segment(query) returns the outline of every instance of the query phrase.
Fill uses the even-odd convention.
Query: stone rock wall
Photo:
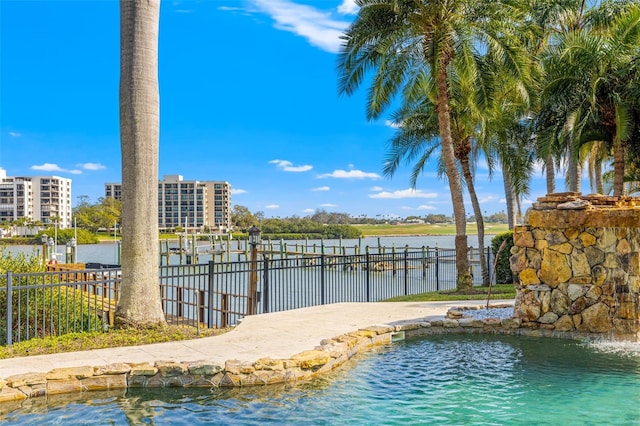
[[[640,281],[640,198],[596,196],[581,196],[576,193],[548,194],[539,199],[527,213],[526,225],[514,228],[514,246],[511,251],[511,268],[518,278],[514,317],[521,319],[523,327],[596,333],[615,332],[627,334],[638,333]]]

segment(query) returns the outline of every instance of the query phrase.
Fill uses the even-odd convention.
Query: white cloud
[[[347,171],[343,170],[336,170],[331,173],[324,174],[318,175],[318,178],[329,178],[352,179],[378,179],[381,177],[377,173],[369,172],[365,172],[358,170],[351,170]]]
[[[325,203],[320,205],[322,207],[337,207],[337,205],[335,204],[329,203]]]
[[[404,210],[409,210],[413,211],[418,210],[436,210],[436,207],[431,205],[421,205],[417,207],[403,206],[400,208]]]
[[[64,172],[68,171],[60,167],[56,164],[49,163],[45,163],[41,165],[34,165],[30,167],[33,170],[52,172]]]
[[[12,137],[21,137],[22,135],[21,133],[17,132],[10,131],[8,134]]]
[[[500,199],[501,198],[495,195],[487,195],[483,197],[480,197],[478,201],[480,204],[493,203],[498,202]]]
[[[370,198],[383,199],[395,199],[418,198],[437,198],[439,194],[435,193],[426,193],[421,190],[406,189],[392,192],[385,191],[374,194],[369,195]]]
[[[331,53],[338,53],[342,42],[340,38],[351,22],[334,18],[331,12],[325,12],[310,6],[299,4],[286,0],[253,0],[253,4],[263,12],[269,15],[275,22],[275,28],[291,32],[305,38],[312,45]],[[346,0],[338,7],[341,14],[353,9]]]
[[[386,120],[385,123],[386,126],[395,129],[397,129],[401,127],[401,123],[398,123],[390,120]]]
[[[373,192],[379,192],[383,190],[383,188],[379,186],[374,186],[369,189]]]
[[[302,211],[305,213],[314,213],[315,211],[315,209],[309,208],[305,209]]]
[[[354,0],[343,0],[342,4],[338,6],[337,10],[338,10],[339,13],[347,15],[354,15],[358,13],[359,8],[356,4]]]
[[[72,170],[67,170],[68,173],[76,175],[82,174],[82,170],[74,169],[70,169]]]
[[[289,172],[305,172],[310,170],[314,167],[310,165],[294,166],[290,161],[284,160],[279,160],[278,159],[269,161],[270,164],[276,164],[276,166],[284,171]]]
[[[266,209],[276,209],[280,208],[280,206],[276,204],[270,204],[265,206]]]
[[[89,170],[94,171],[106,169],[106,166],[103,165],[99,163],[95,163],[90,162],[86,163],[82,163],[76,165],[85,170]]]
[[[312,189],[310,190],[315,192],[318,191],[330,191],[330,187],[328,186],[322,186],[315,188]]]
[[[436,210],[436,207],[431,205],[421,205],[416,208],[418,210]]]
[[[248,192],[247,191],[243,189],[233,189],[232,187],[231,192],[231,194],[234,195],[244,194]]]

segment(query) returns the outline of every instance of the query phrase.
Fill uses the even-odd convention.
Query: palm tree
[[[116,311],[117,326],[148,326],[165,322],[161,304],[159,285],[158,224],[157,215],[158,197],[159,100],[157,55],[160,0],[120,0],[121,34],[120,123],[122,162],[122,288]]]
[[[454,58],[466,64],[468,76],[483,72],[478,60],[485,56],[491,56],[515,74],[522,76],[528,73],[529,65],[517,48],[514,38],[522,12],[515,1],[478,2],[474,0],[453,0],[445,2],[425,0],[355,0],[360,8],[357,18],[343,36],[344,42],[338,65],[340,76],[339,91],[350,95],[359,87],[368,71],[374,71],[367,103],[367,117],[374,120],[390,105],[397,94],[410,98],[431,83],[434,89],[441,154],[449,186],[456,228],[456,251],[457,287],[461,290],[469,289],[472,284],[469,268],[465,210],[461,183],[457,167],[452,135],[450,97],[450,68]]]
[[[405,105],[392,117],[398,129],[395,136],[390,142],[390,147],[384,168],[384,175],[391,176],[397,171],[402,159],[409,161],[416,159],[410,179],[411,188],[416,188],[418,178],[432,154],[438,152],[439,144],[439,129],[436,108],[429,96],[425,96],[413,105],[408,105],[409,100],[405,98]],[[471,93],[476,91],[471,85],[464,85],[462,80],[455,74],[451,86],[451,108],[452,138],[454,145],[454,154],[459,166],[462,177],[469,193],[475,217],[480,251],[480,265],[484,285],[489,285],[489,273],[486,259],[481,253],[484,246],[484,219],[475,188],[473,170],[477,161],[477,148],[475,133],[481,119]],[[439,159],[439,178],[445,173],[441,156]]]
[[[603,2],[585,14],[584,23],[560,35],[557,40],[546,52],[544,57],[546,85],[543,94],[543,105],[540,135],[548,140],[555,140],[567,144],[570,154],[577,154],[583,144],[595,141],[605,142],[612,153],[614,173],[613,194],[619,196],[624,194],[625,154],[631,145],[633,130],[639,124],[635,112],[638,104],[638,97],[634,88],[638,85],[640,45],[640,5],[636,2]]]

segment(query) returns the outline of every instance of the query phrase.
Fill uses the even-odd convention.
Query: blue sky
[[[232,203],[248,207],[252,212],[263,211],[266,217],[306,216],[319,209],[372,217],[422,215],[433,213],[451,214],[452,210],[446,182],[437,179],[431,163],[412,192],[409,185],[410,164],[404,165],[391,179],[382,175],[385,153],[394,131],[384,118],[369,123],[365,116],[366,85],[351,97],[338,95],[336,63],[341,34],[353,20],[357,10],[351,0],[252,0],[164,1],[161,6],[159,52],[159,74],[161,107],[160,164],[159,175],[180,174],[187,180],[224,180],[232,183]],[[116,0],[92,1],[0,1],[0,165],[10,176],[53,174],[73,179],[73,199],[86,194],[93,202],[104,195],[104,182],[121,182],[118,112],[119,46],[119,6]],[[500,171],[490,180],[480,164],[476,184],[483,211],[491,214],[505,209]],[[539,172],[532,183],[531,201],[544,194],[543,178]]]

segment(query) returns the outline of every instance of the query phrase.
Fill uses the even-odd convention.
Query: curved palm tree
[[[477,87],[488,89],[483,81],[461,78],[454,64],[451,71],[451,129],[454,148],[454,154],[459,166],[461,176],[469,194],[476,221],[478,241],[481,251],[484,246],[484,221],[474,182],[474,170],[477,159],[478,148],[476,132],[483,117],[478,108],[476,97]],[[438,118],[435,105],[432,101],[433,96],[423,96],[423,98],[408,104],[413,100],[406,99],[402,108],[392,116],[398,129],[395,136],[390,142],[390,147],[384,168],[384,175],[393,176],[403,158],[408,162],[417,160],[412,169],[410,180],[411,187],[416,188],[417,180],[431,156],[440,152]],[[479,257],[481,269],[483,285],[489,285],[489,273],[486,259],[481,253]],[[445,168],[439,155],[439,177],[443,176]],[[431,86],[425,93],[434,91]]]
[[[159,96],[157,73],[158,69],[157,55],[160,0],[120,0],[121,36],[120,89],[120,123],[122,162],[122,288],[116,311],[116,321],[119,326],[147,326],[165,322],[161,304],[158,274],[159,267],[157,206],[158,202]]]
[[[469,0],[453,0],[444,2],[425,0],[355,0],[360,8],[357,18],[343,36],[344,42],[338,65],[340,76],[339,91],[350,95],[357,89],[369,71],[373,73],[367,104],[368,119],[378,118],[398,94],[408,98],[417,98],[415,94],[425,90],[426,84],[431,84],[434,89],[441,154],[450,190],[456,229],[456,250],[457,288],[463,290],[470,288],[472,284],[469,268],[465,210],[461,183],[456,162],[451,120],[450,91],[450,67],[454,58],[466,63],[467,75],[483,73],[479,60],[489,55],[513,73],[522,76],[529,72],[529,64],[516,46],[521,40],[516,37],[523,12],[519,7],[521,2],[510,1],[480,2]]]

